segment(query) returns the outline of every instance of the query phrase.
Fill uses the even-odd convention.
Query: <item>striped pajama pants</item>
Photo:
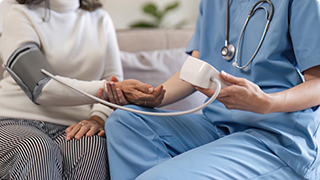
[[[0,118],[0,179],[29,180],[58,180],[62,179],[83,180],[91,180],[109,179],[109,173],[107,160],[106,139],[96,135],[91,137],[84,136],[79,140],[74,140],[66,141],[66,136],[64,132],[67,126],[58,125],[39,121],[16,119]]]

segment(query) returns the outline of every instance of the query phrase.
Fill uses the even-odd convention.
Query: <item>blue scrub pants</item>
[[[259,140],[251,135],[250,131],[254,131],[254,129],[248,129],[244,131],[226,135],[223,130],[213,124],[203,115],[188,114],[183,116],[163,117],[141,115],[121,110],[116,110],[108,119],[106,123],[106,130],[111,179],[116,180],[195,180],[202,180],[215,179],[219,180],[262,179],[270,180],[271,179],[288,180],[303,179],[297,174]],[[163,111],[147,108],[134,106],[130,105],[129,107],[146,111]]]

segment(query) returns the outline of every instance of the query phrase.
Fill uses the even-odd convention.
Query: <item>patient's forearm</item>
[[[36,100],[37,103],[41,105],[48,106],[73,106],[78,105],[91,104],[96,103],[96,101],[89,98],[77,92],[76,92],[68,87],[52,79],[45,85],[45,86]],[[105,82],[104,80],[98,81],[82,81],[59,76],[57,77],[61,79],[70,85],[88,93],[92,95],[96,96],[99,88],[102,87]]]

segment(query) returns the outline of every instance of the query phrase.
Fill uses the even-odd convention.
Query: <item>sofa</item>
[[[128,30],[117,30],[117,35],[121,58],[125,79],[136,79],[156,87],[165,81],[175,73],[179,71],[187,56],[187,55],[184,51],[193,33],[194,29],[130,29]],[[197,107],[203,103],[206,97],[202,94],[196,91],[195,93],[180,101],[163,107],[164,109],[177,110],[186,110]],[[0,70],[0,78],[1,80],[4,69],[1,65]],[[199,111],[195,113],[202,113]]]

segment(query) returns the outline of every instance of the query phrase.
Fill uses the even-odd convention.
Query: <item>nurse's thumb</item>
[[[220,74],[220,75],[222,78],[224,80],[232,84],[238,84],[240,82],[240,78],[238,78],[229,74],[222,70]]]

